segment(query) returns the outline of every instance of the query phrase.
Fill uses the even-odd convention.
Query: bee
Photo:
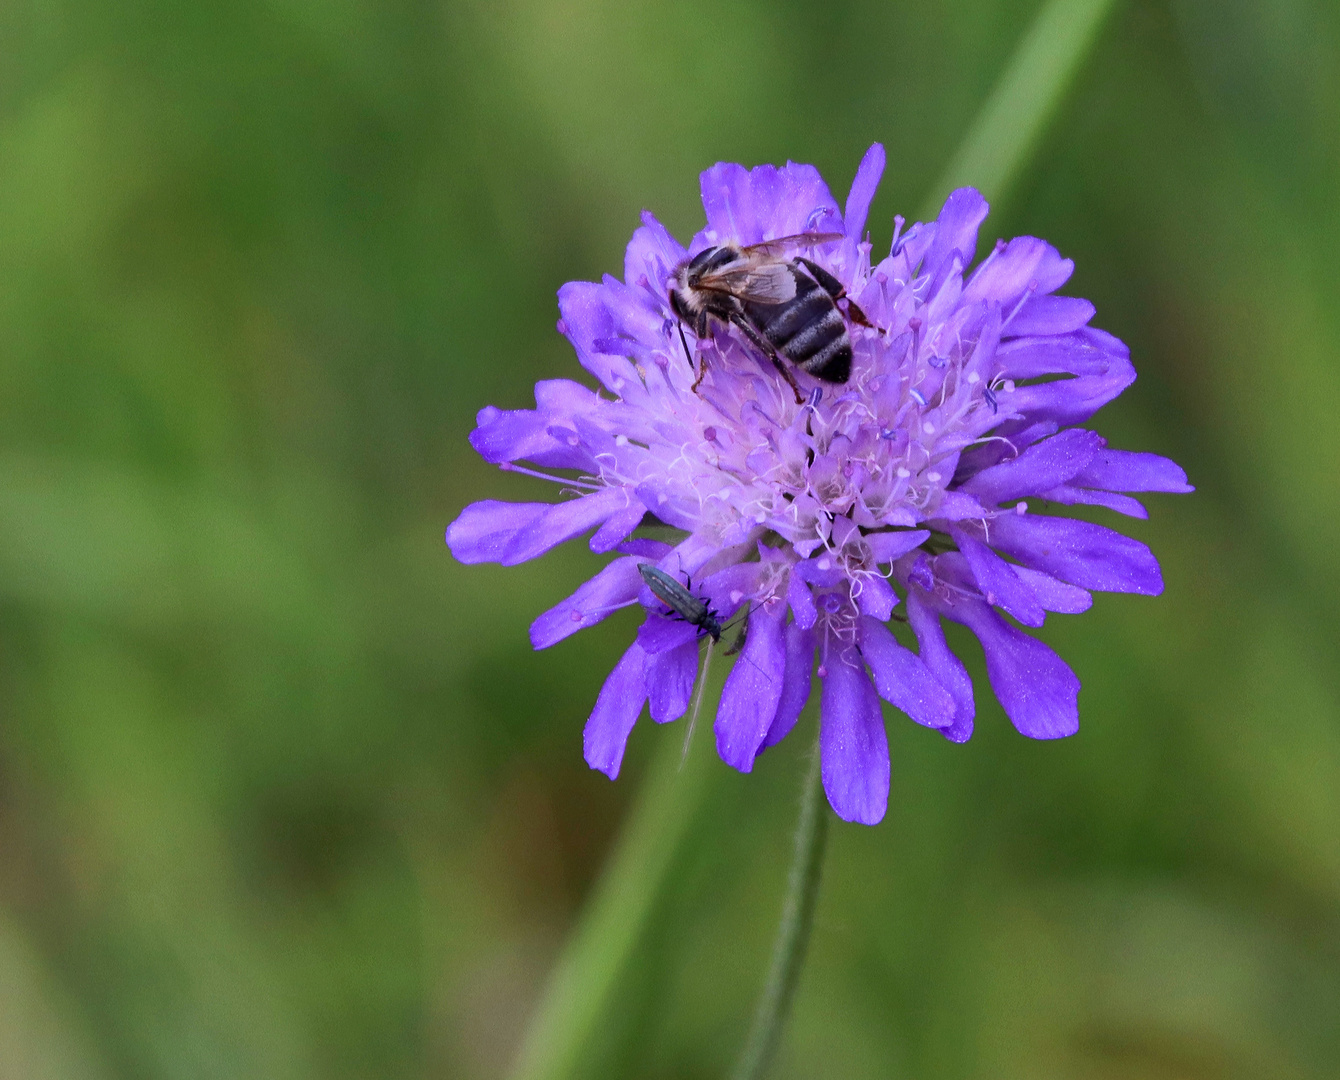
[[[709,608],[705,602],[695,596],[682,584],[669,574],[647,563],[640,563],[637,568],[649,590],[677,615],[711,637],[714,644],[720,640],[723,628],[716,613]]]
[[[871,325],[859,307],[846,295],[844,286],[832,275],[807,257],[789,258],[788,251],[803,245],[820,245],[843,239],[839,233],[803,233],[748,246],[723,245],[707,248],[676,266],[669,288],[669,304],[679,320],[681,340],[688,356],[682,325],[689,323],[699,341],[708,335],[711,319],[736,326],[777,368],[795,392],[797,404],[804,400],[795,378],[783,358],[823,381],[842,384],[849,378],[853,354],[850,335],[839,301],[845,301],[847,316],[863,326]],[[705,364],[694,383],[695,391],[705,372]]]

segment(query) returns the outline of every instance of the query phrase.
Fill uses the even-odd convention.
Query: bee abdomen
[[[836,308],[830,306],[827,312],[801,328],[785,344],[779,344],[779,350],[794,362],[803,364],[833,343],[848,338],[845,322]]]
[[[823,320],[829,312],[837,313],[831,298],[816,287],[802,293],[786,303],[775,305],[750,305],[750,312],[759,328],[773,345],[783,352],[793,338],[805,331],[811,325]]]
[[[830,295],[816,285],[810,284],[794,300],[778,305],[747,305],[748,314],[753,322],[779,353],[811,374],[826,381],[840,383],[847,381],[852,361],[852,350],[846,322]]]
[[[828,382],[845,383],[849,377],[853,355],[849,337],[844,328],[840,337],[832,339],[821,349],[807,359],[801,362],[801,366],[809,373]]]

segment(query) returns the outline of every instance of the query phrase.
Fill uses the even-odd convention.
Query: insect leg
[[[880,329],[872,324],[859,306],[849,297],[845,297],[847,308],[847,314],[853,321],[863,326],[873,329]]]
[[[809,259],[800,256],[796,261],[803,265],[813,279],[834,299],[841,299],[846,295],[845,288],[839,280],[816,263]]]
[[[731,315],[731,322],[742,330],[754,345],[767,355],[792,388],[797,404],[804,404],[805,399],[792,373],[779,356],[775,348],[763,335],[759,333],[743,314],[738,312]]]
[[[737,654],[743,648],[746,641],[748,626],[749,605],[746,605],[744,612],[745,619],[734,642],[725,649],[723,655],[730,656]]]
[[[687,345],[682,322],[677,322],[677,327],[686,358],[691,372],[694,370],[694,364]],[[696,394],[706,371],[706,358],[700,353],[700,367],[691,388]]]
[[[846,293],[845,287],[832,275],[811,260],[802,257],[796,260],[802,264],[818,284],[835,300],[845,300],[848,314],[852,321],[867,327],[875,328],[858,305]]]
[[[698,388],[705,376],[707,365],[706,355],[701,348],[701,342],[706,337],[709,328],[708,313],[704,310],[699,313],[695,326],[695,334],[698,342],[699,366],[697,375],[692,385],[691,389],[694,393],[698,393]],[[684,339],[682,322],[679,328],[682,342]],[[693,363],[690,359],[690,369],[693,370]],[[687,346],[685,341],[686,356],[687,354]]]

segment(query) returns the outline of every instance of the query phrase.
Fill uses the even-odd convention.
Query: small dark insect
[[[680,321],[680,335],[688,355],[682,324],[689,323],[698,339],[707,337],[710,319],[734,325],[772,362],[795,391],[797,404],[805,400],[790,369],[782,361],[783,357],[825,382],[846,383],[852,363],[852,342],[839,301],[845,301],[847,316],[861,325],[871,325],[837,279],[808,258],[790,259],[786,253],[797,246],[826,244],[844,238],[838,233],[803,233],[745,247],[724,245],[708,248],[677,266],[669,290],[670,305]],[[695,380],[694,389],[702,380],[705,367]]]
[[[647,563],[640,563],[638,569],[649,590],[681,618],[697,627],[712,638],[714,643],[719,642],[722,631],[722,626],[716,614],[703,601],[696,597],[682,584],[669,574]]]

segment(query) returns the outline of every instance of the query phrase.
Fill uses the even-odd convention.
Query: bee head
[[[687,283],[688,265],[681,265],[676,271],[669,284],[669,302],[672,310],[679,319],[691,323],[696,313],[697,306],[694,302],[693,290]]]

